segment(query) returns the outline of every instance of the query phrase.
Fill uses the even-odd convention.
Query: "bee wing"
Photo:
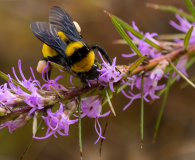
[[[32,22],[30,26],[30,27],[32,31],[38,39],[39,39],[44,43],[46,44],[53,49],[59,53],[59,54],[63,56],[67,64],[65,64],[65,68],[68,70],[70,70],[70,68],[68,64],[69,59],[65,52],[66,47],[66,43],[58,36],[57,28],[53,25],[49,23],[43,22]]]
[[[62,9],[59,7],[55,6],[50,9],[49,22],[55,25],[56,25],[57,29],[63,32],[68,38],[69,39],[73,41],[79,41],[84,44],[83,45],[87,46],[86,45],[81,37],[74,24],[71,18],[67,12],[66,12]]]

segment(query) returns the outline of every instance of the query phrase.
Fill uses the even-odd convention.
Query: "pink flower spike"
[[[105,85],[105,83],[108,83],[111,91],[114,92],[115,92],[114,89],[113,84],[119,81],[120,81],[123,76],[118,70],[117,72],[115,67],[116,63],[116,56],[113,60],[112,66],[110,66],[107,62],[106,63],[103,59],[100,53],[99,54],[103,62],[102,64],[102,68],[100,70],[96,70],[99,71],[101,75],[99,77],[99,82]]]
[[[96,132],[99,136],[97,140],[96,140],[94,144],[96,144],[99,140],[100,138],[104,139],[106,138],[102,136],[101,133],[101,131],[102,133],[100,124],[97,117],[95,120],[95,128]],[[96,121],[98,124],[98,126],[100,131],[99,133],[96,125]]]
[[[73,77],[74,76],[70,75],[70,82],[73,86],[74,85],[72,81]]]
[[[63,136],[67,136],[69,131],[69,125],[72,124],[76,123],[78,120],[79,119],[71,120],[70,121],[68,114],[65,112],[64,111],[63,106],[64,108],[64,104],[60,103],[60,108],[54,113],[50,110],[52,109],[47,109],[47,113],[48,115],[46,117],[42,116],[45,122],[48,127],[48,129],[45,136],[43,137],[32,137],[35,139],[44,139],[50,137],[52,134],[56,139],[57,137],[56,133]],[[64,133],[61,131],[62,129],[64,132]]]

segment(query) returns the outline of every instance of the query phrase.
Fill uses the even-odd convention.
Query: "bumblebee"
[[[50,9],[49,19],[49,23],[43,22],[32,22],[30,26],[32,31],[38,39],[39,39],[44,43],[42,50],[43,56],[45,61],[51,61],[58,64],[62,66],[70,73],[74,76],[79,78],[83,84],[87,84],[87,81],[97,79],[101,74],[97,71],[98,67],[95,63],[97,62],[94,51],[96,49],[98,49],[102,55],[106,58],[109,63],[112,64],[112,62],[109,57],[104,48],[98,45],[93,45],[89,46],[83,41],[82,37],[76,28],[70,16],[62,8],[55,6]],[[51,71],[51,65],[48,73],[48,77],[50,77]]]

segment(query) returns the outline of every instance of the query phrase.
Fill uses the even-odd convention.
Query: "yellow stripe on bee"
[[[63,32],[59,31],[58,34],[59,37],[65,42],[69,41],[68,40],[66,36]]]
[[[42,49],[43,57],[45,58],[49,56],[49,57],[53,57],[59,55],[59,53],[58,53],[53,49],[47,45],[45,44],[44,44]]]
[[[80,42],[72,42],[68,44],[66,50],[66,54],[70,57],[75,51],[76,50],[83,47],[84,45]]]
[[[71,70],[77,73],[80,72],[87,72],[91,69],[93,64],[94,64],[95,56],[94,52],[92,51],[91,51],[86,55],[88,56],[84,57],[81,61],[75,63],[71,66]]]

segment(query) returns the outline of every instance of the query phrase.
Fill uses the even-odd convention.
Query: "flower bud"
[[[78,102],[77,99],[74,99],[70,100],[68,103],[67,101],[66,107],[64,111],[65,114],[68,114],[68,118],[69,117],[74,113],[78,106]]]
[[[30,116],[20,115],[18,118],[13,121],[13,124],[19,128],[19,127],[23,127],[31,118],[29,119]],[[27,117],[28,117],[28,118],[27,119]]]
[[[167,60],[162,60],[151,73],[150,75],[150,79],[158,81],[161,79],[164,74],[165,70],[169,63]]]
[[[7,111],[4,107],[0,107],[0,116],[4,116],[7,115]]]

